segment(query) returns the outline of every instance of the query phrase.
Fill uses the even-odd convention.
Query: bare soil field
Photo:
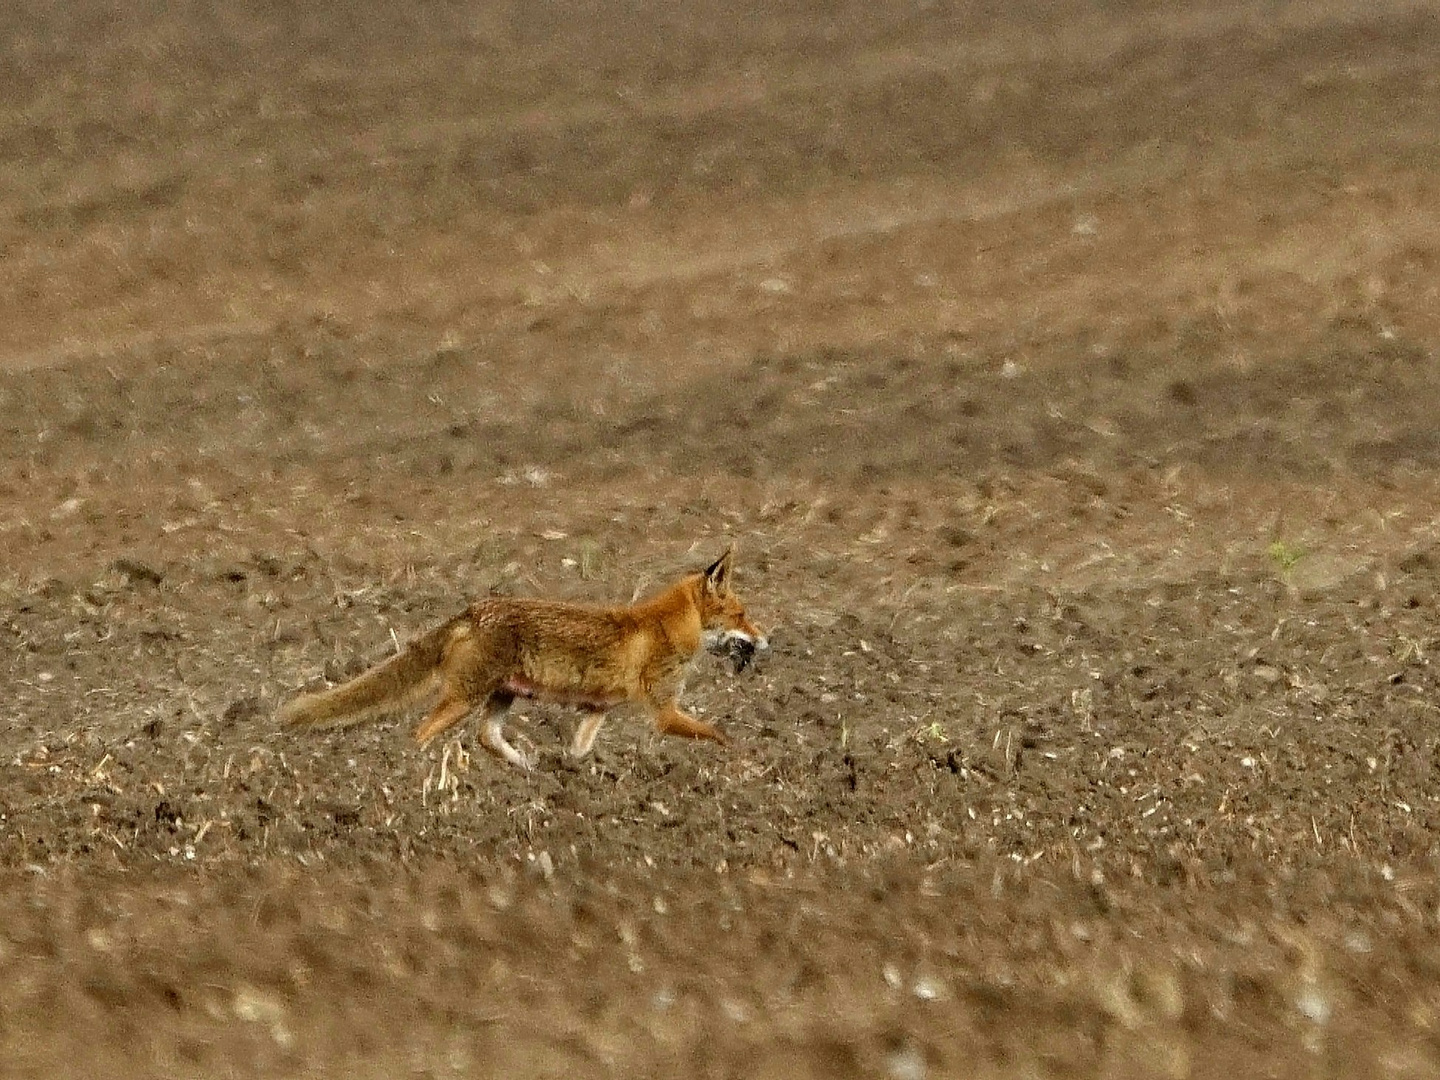
[[[1440,10],[1421,2],[848,2],[138,3],[32,0],[0,12],[0,1071],[5,1077],[1429,1077],[1440,1075],[1440,632],[1440,172]],[[489,759],[474,734],[418,750],[406,715],[319,733],[280,730],[274,710],[294,692],[345,678],[487,592],[623,602],[701,564],[736,541],[738,589],[775,648],[743,674],[702,657],[685,700],[732,736],[727,748],[663,739],[638,718],[612,720],[589,761],[564,757],[575,715],[546,705],[523,709],[514,726],[541,763],[528,774]]]

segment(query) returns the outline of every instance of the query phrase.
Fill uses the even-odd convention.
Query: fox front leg
[[[707,739],[725,746],[730,740],[715,726],[683,712],[674,701],[669,701],[658,707],[655,716],[655,725],[658,732],[665,735],[698,739]]]
[[[584,718],[577,727],[570,748],[571,757],[576,760],[582,759],[589,754],[605,718],[605,712],[601,709],[587,710]]]

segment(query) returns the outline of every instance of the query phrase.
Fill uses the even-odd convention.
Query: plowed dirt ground
[[[22,1077],[1427,1077],[1440,1075],[1440,800],[1436,607],[1440,586],[1440,10],[1425,2],[713,2],[302,4],[34,0],[0,12],[0,1075]],[[419,751],[406,716],[307,735],[277,729],[273,712],[291,693],[351,674],[485,592],[628,601],[736,543],[738,584],[774,653],[742,675],[702,659],[686,701],[733,736],[729,748],[665,741],[636,719],[610,722],[591,761],[564,760],[573,714],[532,706],[514,724],[542,761],[529,775],[497,764],[464,737]]]

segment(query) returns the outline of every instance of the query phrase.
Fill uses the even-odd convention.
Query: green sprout
[[[1296,566],[1307,554],[1304,549],[1296,545],[1292,545],[1283,540],[1276,540],[1269,545],[1267,552],[1279,569],[1282,579],[1288,580]]]

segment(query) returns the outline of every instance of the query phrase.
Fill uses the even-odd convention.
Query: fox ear
[[[727,547],[722,555],[705,570],[705,579],[708,588],[717,593],[722,593],[728,591],[729,579],[733,556],[733,545]]]

